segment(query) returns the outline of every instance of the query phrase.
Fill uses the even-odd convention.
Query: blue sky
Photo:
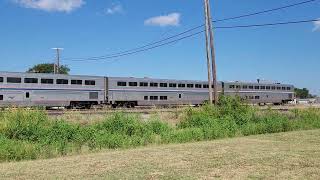
[[[116,1],[102,0],[0,0],[0,7],[0,47],[1,71],[24,71],[34,64],[45,62],[51,62],[55,57],[52,47],[63,47],[62,58],[100,56],[136,47],[188,29],[203,23],[203,0],[136,0],[120,0]],[[229,81],[237,80],[244,81],[253,81],[257,78],[285,83],[291,83],[298,87],[307,87],[314,93],[320,95],[320,52],[319,48],[320,36],[320,23],[307,23],[295,25],[246,29],[215,30],[215,39],[217,59],[218,79]],[[104,60],[95,62],[82,62],[62,61],[62,64],[67,64],[71,69],[73,74],[146,77],[184,79],[206,80],[206,67],[204,35],[200,35],[174,44],[131,56],[127,56],[112,60]],[[213,18],[217,19],[239,15],[303,1],[300,0],[211,0]],[[309,19],[320,18],[320,1],[267,14],[215,24],[215,26],[223,26]]]

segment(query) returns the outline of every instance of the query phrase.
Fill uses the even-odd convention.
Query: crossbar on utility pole
[[[209,26],[208,21],[209,23],[208,10],[208,4],[207,0],[204,0],[204,4],[205,18],[205,30],[206,48],[207,66],[208,77],[209,93],[209,103],[212,104],[213,100],[213,90],[211,76],[211,67],[210,54],[209,37]]]
[[[54,74],[59,74],[60,72],[60,50],[63,50],[63,48],[53,48],[51,49],[56,50],[56,62],[54,64]]]
[[[210,0],[205,0],[207,1],[206,5],[207,4],[208,21],[208,25],[210,38],[210,47],[211,51],[212,67],[213,84],[214,86],[214,103],[217,104],[219,99],[218,94],[218,88],[216,66],[215,48],[214,45],[214,37],[212,21],[211,15]]]

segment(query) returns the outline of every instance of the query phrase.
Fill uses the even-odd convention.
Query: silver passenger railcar
[[[132,78],[112,77],[108,77],[108,92],[107,92],[109,103],[113,105],[113,107],[122,106],[132,107],[137,106],[164,105],[183,105],[187,104],[194,105],[199,105],[203,103],[208,100],[208,83],[204,81],[176,80],[161,79],[143,78]],[[218,88],[219,92],[222,92],[222,87],[220,82]]]
[[[40,106],[53,107],[57,106],[72,107],[84,107],[89,108],[93,105],[104,103],[105,99],[105,86],[106,82],[104,77],[90,76],[76,76],[56,74],[24,73],[4,72],[0,72],[0,106]]]
[[[275,83],[262,83],[232,82],[225,82],[224,85],[224,94],[228,96],[238,96],[247,101],[254,104],[268,104],[266,103],[275,104],[280,104],[287,103],[290,101],[294,100],[294,85]]]
[[[136,106],[165,105],[198,105],[202,104],[209,99],[208,90],[209,87],[207,82],[203,81],[174,80],[162,79],[139,78],[108,77],[108,91],[107,93],[109,102],[113,107],[122,106],[132,107]],[[269,103],[276,104],[286,103],[294,99],[294,87],[291,85],[281,84],[259,83],[226,82],[218,82],[218,93],[228,96],[238,96],[250,103],[255,104],[265,104]]]

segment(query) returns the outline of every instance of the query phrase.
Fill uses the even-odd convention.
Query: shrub
[[[44,111],[35,111],[23,110],[20,109],[16,110],[10,110],[3,113],[3,116],[1,122],[1,134],[3,134],[10,139],[24,140],[31,141],[37,141],[42,137],[44,136],[46,129],[45,127],[48,122],[48,118]]]
[[[0,162],[7,161],[14,161],[27,160],[36,159],[38,156],[39,150],[39,146],[35,144],[22,141],[14,140],[7,139],[7,138],[1,135],[0,136]]]
[[[183,114],[183,120],[174,127],[160,120],[142,121],[138,116],[121,113],[115,113],[105,117],[104,121],[83,125],[70,123],[62,119],[54,121],[48,117],[43,110],[11,110],[0,113],[0,161],[16,161],[26,159],[47,158],[81,152],[83,148],[91,150],[102,149],[106,148],[111,149],[137,147],[151,144],[178,143],[190,142],[247,135],[270,133],[283,132],[297,130],[320,128],[320,110],[316,109],[298,110],[294,110],[287,113],[283,113],[271,110],[265,111],[261,111],[244,104],[239,97],[221,97],[218,106],[206,105],[199,108],[188,108]]]

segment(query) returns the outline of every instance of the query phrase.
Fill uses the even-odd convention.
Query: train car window
[[[54,84],[54,80],[52,79],[41,79],[41,84]]]
[[[158,83],[151,82],[150,85],[150,87],[158,87]]]
[[[144,100],[148,100],[148,96],[144,96]]]
[[[38,79],[36,78],[25,78],[24,81],[24,83],[29,84],[37,84],[38,83]]]
[[[150,96],[150,100],[158,100],[158,96]]]
[[[30,97],[30,93],[28,92],[26,92],[26,98],[29,99]]]
[[[90,92],[89,95],[89,99],[98,99],[98,92]]]
[[[7,83],[21,83],[21,78],[15,77],[7,77]]]
[[[160,96],[160,100],[167,100],[167,96]]]
[[[148,82],[141,82],[139,83],[140,87],[148,87]]]
[[[240,85],[236,85],[236,89],[240,89],[242,87]]]
[[[204,88],[208,89],[209,87],[209,85],[207,84],[203,84],[203,88]]]
[[[195,87],[198,88],[202,88],[202,85],[200,84],[196,84]]]
[[[175,87],[173,88],[177,87],[177,84],[175,83],[171,83],[170,82],[169,87]]]
[[[282,87],[282,90],[286,90],[286,87]]]
[[[248,86],[247,85],[243,85],[242,88],[243,89],[248,89]]]
[[[178,87],[181,88],[185,88],[186,85],[184,84],[178,84]]]
[[[249,86],[249,89],[254,89],[253,86]]]
[[[256,101],[257,100],[260,99],[260,96],[255,96]]]
[[[231,89],[234,89],[235,87],[235,85],[229,85],[230,90]]]
[[[271,89],[274,90],[277,88],[274,86],[272,86]]]
[[[187,88],[193,88],[195,86],[192,84],[187,84]]]
[[[277,87],[277,90],[281,90],[281,87]]]
[[[265,90],[267,88],[265,86],[261,86],[260,88],[261,90]]]
[[[3,95],[0,95],[0,101],[3,101],[4,98]]]
[[[266,86],[266,89],[269,90],[272,88],[270,86]]]
[[[95,86],[96,84],[97,83],[93,80],[85,80],[85,85]]]
[[[291,89],[291,87],[287,87],[287,90],[290,91]]]
[[[125,82],[117,82],[117,86],[123,86],[121,87],[127,86],[127,83]]]
[[[67,84],[70,82],[66,79],[57,79],[56,82],[56,84]]]
[[[134,87],[138,86],[138,83],[136,82],[129,82],[129,86]]]
[[[260,86],[255,86],[255,89],[260,89]]]
[[[212,88],[214,88],[214,85],[212,85]]]
[[[71,80],[71,84],[74,85],[82,85],[82,80]]]
[[[4,82],[3,81],[3,77],[0,77],[0,83]]]
[[[168,84],[166,83],[160,83],[160,87],[168,87]]]

